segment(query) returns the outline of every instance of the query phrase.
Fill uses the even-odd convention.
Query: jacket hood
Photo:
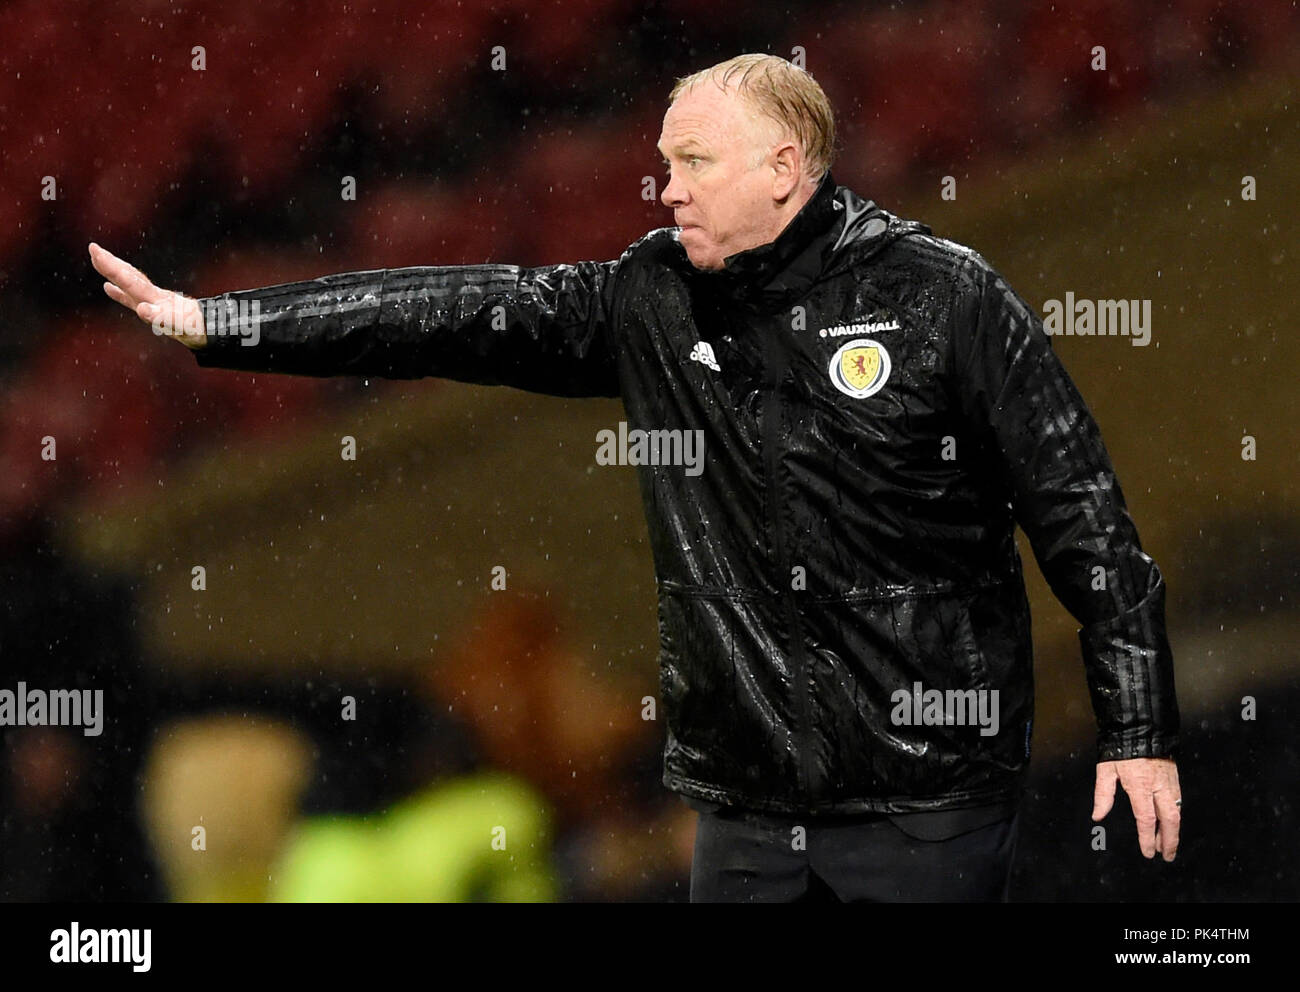
[[[726,257],[722,271],[695,270],[676,237],[681,229],[674,229],[674,239],[681,261],[700,283],[733,298],[763,309],[774,309],[802,295],[822,276],[875,253],[902,236],[912,233],[930,233],[930,228],[918,222],[900,218],[836,182],[828,170],[813,195],[774,241]]]

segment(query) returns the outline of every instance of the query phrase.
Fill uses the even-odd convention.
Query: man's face
[[[766,154],[778,143],[773,124],[762,117],[733,88],[725,92],[709,80],[681,94],[666,112],[658,149],[669,171],[669,181],[660,199],[674,211],[676,224],[682,228],[679,239],[694,267],[709,270],[721,269],[726,256],[773,241],[782,229],[781,202],[775,198],[775,173]],[[756,168],[755,158],[763,156]]]

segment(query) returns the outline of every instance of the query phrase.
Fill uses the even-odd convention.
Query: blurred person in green
[[[431,786],[374,817],[317,816],[301,821],[293,830],[273,873],[268,895],[272,902],[549,902],[557,899],[558,887],[550,856],[552,837],[549,811],[537,792],[514,776],[489,771]]]
[[[493,594],[453,647],[426,670],[430,706],[449,710],[471,730],[485,769],[436,781],[376,816],[318,816],[298,823],[275,869],[270,899],[285,901],[546,901],[635,899],[688,871],[694,824],[690,811],[673,804],[663,811],[632,806],[624,795],[629,757],[653,735],[616,689],[590,678],[581,658],[559,634],[562,622],[540,593]]]
[[[433,778],[390,806],[366,815],[300,815],[303,796],[313,777],[312,740],[304,731],[265,715],[192,718],[165,730],[155,745],[146,777],[145,816],[175,901],[395,902],[543,901],[631,898],[688,871],[694,823],[690,811],[673,804],[666,810],[628,808],[625,791],[629,758],[650,732],[614,688],[595,682],[559,634],[559,620],[540,596],[494,595],[456,644],[427,669],[427,703],[450,712],[472,732],[482,767]],[[202,826],[202,849],[196,848],[195,826]]]
[[[551,861],[551,815],[541,794],[516,776],[489,770],[436,782],[374,816],[298,816],[299,802],[312,773],[311,743],[305,732],[267,716],[216,714],[179,721],[161,730],[150,754],[144,778],[142,812],[173,902],[352,901],[554,901],[557,888]]]

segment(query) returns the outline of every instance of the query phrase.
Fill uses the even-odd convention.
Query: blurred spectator
[[[283,846],[311,770],[309,740],[299,731],[279,721],[229,715],[215,715],[176,722],[160,730],[144,775],[141,809],[173,902],[253,902],[266,900],[272,864]]]

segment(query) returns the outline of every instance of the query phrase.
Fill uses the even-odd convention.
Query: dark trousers
[[[716,813],[700,812],[689,887],[691,902],[1006,902],[1020,814],[940,840],[925,840],[910,835],[885,815],[842,817],[800,817],[724,809]],[[804,827],[802,850],[794,828]]]

